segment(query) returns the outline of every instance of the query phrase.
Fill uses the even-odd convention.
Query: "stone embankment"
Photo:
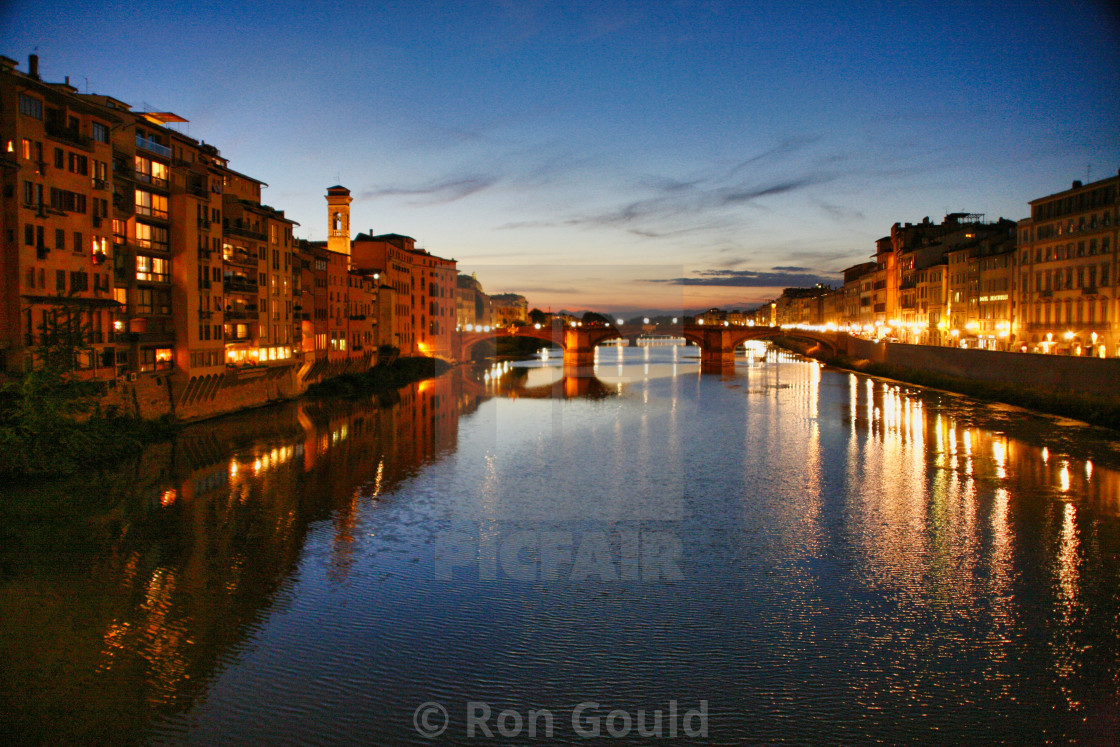
[[[1046,412],[1120,430],[1120,359],[1111,359],[1004,352],[879,342],[847,336],[840,346],[847,354],[819,358],[832,365],[847,369]],[[809,353],[804,343],[783,338],[778,344],[800,353]]]

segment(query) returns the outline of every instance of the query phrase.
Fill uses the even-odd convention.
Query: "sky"
[[[162,2],[149,4],[8,0],[0,4],[0,52],[27,67],[27,55],[38,53],[42,77],[127,101],[138,111],[172,111],[190,121],[177,128],[220,149],[232,168],[267,182],[263,200],[297,221],[300,238],[326,238],[326,188],[341,183],[353,192],[352,228],[407,235],[433,254],[454,258],[491,293],[519,292],[540,309],[593,309],[614,312],[747,307],[775,297],[784,287],[840,283],[842,269],[867,260],[892,225],[963,211],[1019,220],[1029,214],[1028,201],[1069,188],[1073,179],[1101,179],[1120,170],[1120,17],[1111,2],[766,2],[703,0],[560,2],[505,0],[343,2]]]

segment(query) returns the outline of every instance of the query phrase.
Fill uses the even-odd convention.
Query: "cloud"
[[[699,277],[683,277],[653,280],[650,282],[687,286],[750,287],[809,287],[817,284],[836,285],[837,278],[801,271],[764,271],[742,270],[708,270],[698,273]],[[805,268],[791,268],[791,270],[801,270]]]
[[[462,176],[451,177],[441,180],[410,187],[391,187],[365,190],[357,195],[356,200],[366,200],[400,196],[420,198],[410,202],[425,205],[442,204],[456,201],[493,186],[502,179],[498,174],[471,174]]]
[[[809,268],[797,266],[775,266],[770,269],[775,271],[788,272],[798,273],[799,272],[809,272]]]

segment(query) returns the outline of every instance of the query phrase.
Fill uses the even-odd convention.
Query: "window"
[[[65,293],[66,289],[66,272],[63,270],[56,270],[56,291],[60,293]]]
[[[147,372],[169,369],[171,367],[172,355],[172,350],[169,348],[142,348],[140,351],[140,372]]]
[[[138,281],[159,282],[165,282],[169,280],[169,260],[159,257],[152,257],[145,255],[137,255],[136,262],[136,277]]]
[[[19,110],[21,114],[41,120],[43,119],[43,108],[42,101],[26,94],[21,93],[19,96]]]
[[[24,204],[29,207],[37,207],[42,205],[43,201],[43,185],[25,181],[23,193]]]
[[[50,193],[50,204],[52,208],[69,212],[86,213],[86,196],[82,194],[72,192],[52,187]]]
[[[135,173],[137,180],[144,183],[148,183],[158,186],[166,187],[168,179],[168,165],[139,155],[135,157]]]
[[[80,232],[73,232],[72,237],[73,241],[72,250],[77,253],[81,253],[84,249],[83,234]]]
[[[83,271],[76,271],[70,273],[71,290],[74,292],[79,292],[88,290],[88,282],[89,274]]]
[[[88,174],[88,158],[80,154],[70,152],[68,155],[68,170],[73,173],[79,174],[84,176]]]
[[[167,228],[162,226],[154,226],[137,222],[136,227],[136,242],[139,247],[164,251],[169,251],[169,232]]]
[[[62,229],[55,229],[55,248],[59,250],[64,250],[66,242],[66,232]]]
[[[104,124],[95,121],[91,123],[91,133],[92,139],[98,142],[107,143],[109,142],[109,128]]]
[[[168,197],[139,189],[135,191],[135,206],[137,215],[165,219],[168,217]]]

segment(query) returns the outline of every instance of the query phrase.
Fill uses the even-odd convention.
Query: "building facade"
[[[1030,217],[1019,221],[1015,294],[1019,315],[1016,327],[1017,348],[1024,351],[1109,357],[1120,356],[1119,308],[1118,245],[1120,238],[1120,178],[1119,174],[1089,184],[1073,181],[1071,188],[1030,202]]]

